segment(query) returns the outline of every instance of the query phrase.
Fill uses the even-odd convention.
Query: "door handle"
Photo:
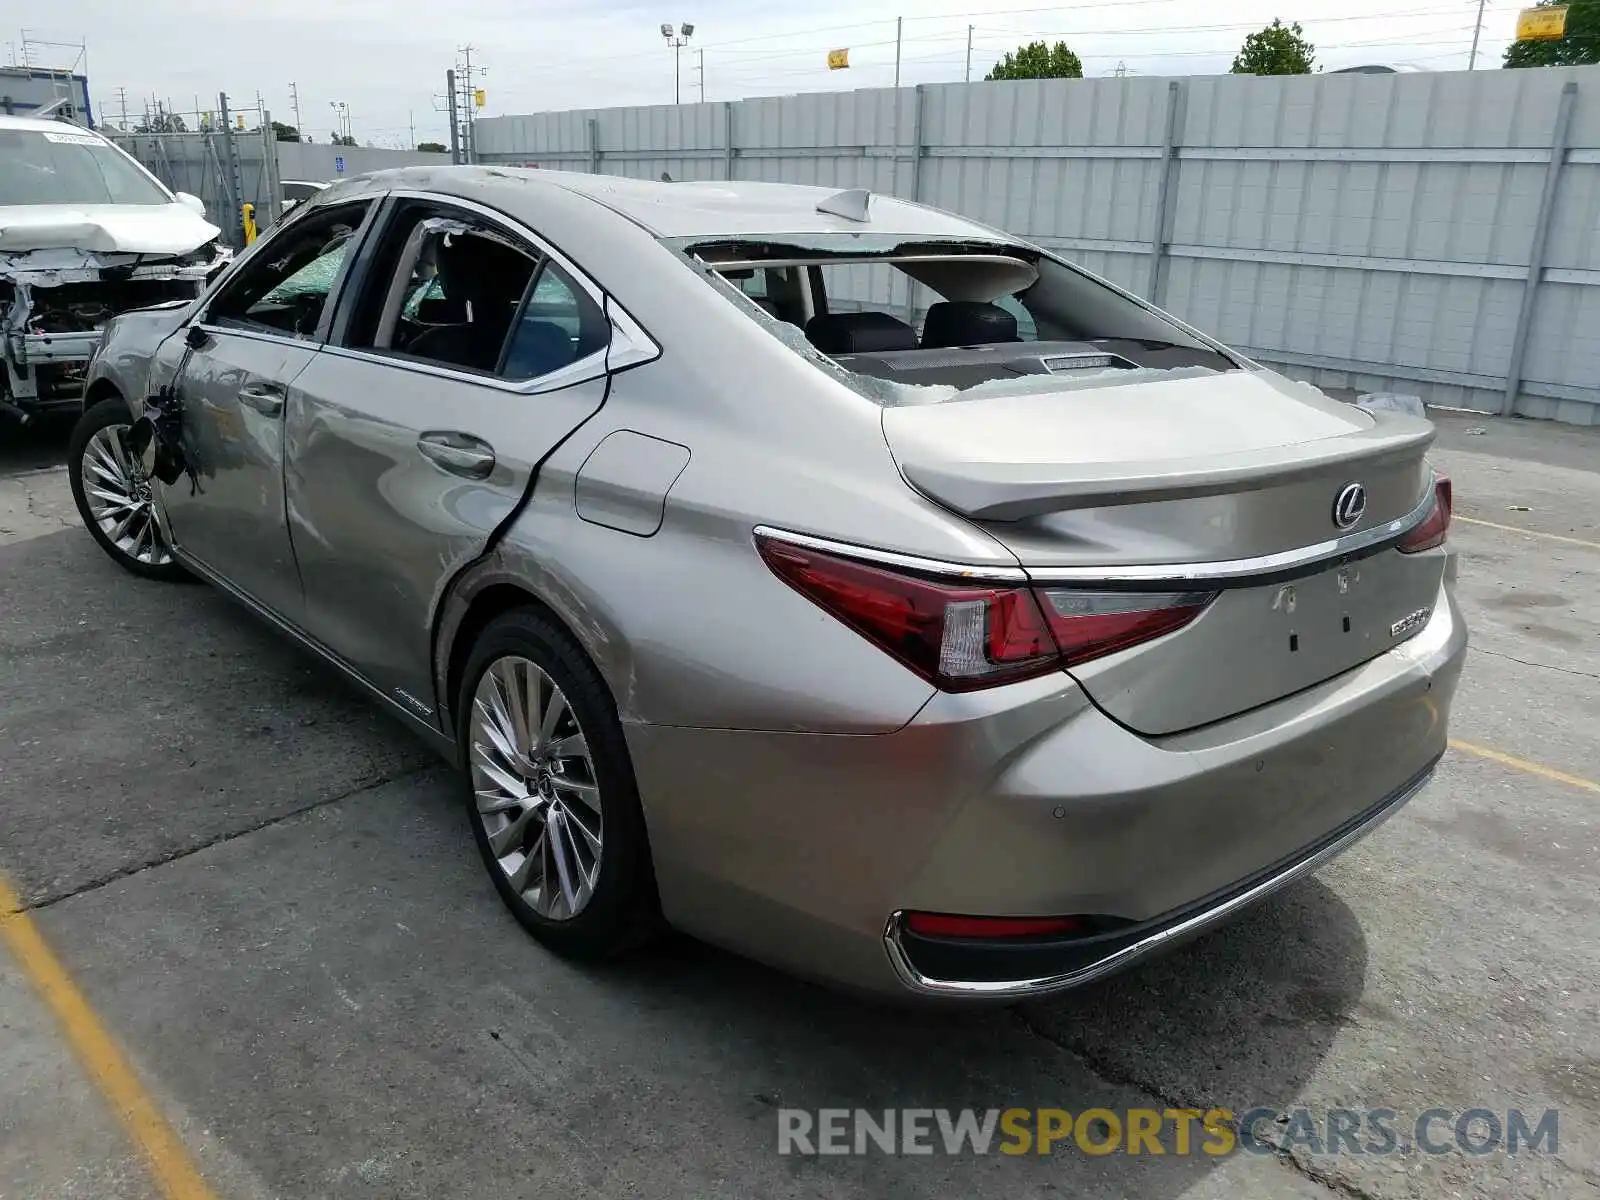
[[[268,417],[276,417],[282,413],[286,394],[283,388],[275,384],[263,383],[251,383],[240,389],[239,398],[247,406]]]
[[[472,479],[486,479],[493,470],[496,460],[493,448],[481,439],[460,432],[430,432],[418,437],[417,448],[424,457],[447,472]]]

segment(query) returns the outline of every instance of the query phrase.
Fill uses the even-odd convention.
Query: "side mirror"
[[[198,197],[188,192],[180,191],[175,193],[175,200],[202,218],[206,216],[205,203]]]
[[[209,338],[203,328],[199,324],[189,325],[185,339],[187,346],[192,350],[201,350],[207,345]]]

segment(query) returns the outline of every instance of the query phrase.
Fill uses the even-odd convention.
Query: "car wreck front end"
[[[220,230],[203,218],[199,201],[170,193],[131,158],[91,131],[55,122],[0,117],[0,361],[0,412],[26,421],[43,412],[82,405],[88,368],[110,319],[121,313],[167,302],[192,300],[232,257],[218,242]]]

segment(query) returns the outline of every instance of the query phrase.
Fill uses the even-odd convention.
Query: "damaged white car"
[[[25,421],[46,410],[81,406],[84,377],[106,321],[121,312],[171,300],[191,301],[232,255],[218,243],[220,229],[206,220],[201,200],[185,193],[172,193],[132,158],[97,133],[68,122],[0,116],[0,361],[0,412]]]

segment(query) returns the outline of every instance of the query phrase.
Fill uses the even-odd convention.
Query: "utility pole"
[[[462,161],[469,163],[476,161],[475,130],[474,126],[476,94],[473,83],[473,68],[471,54],[474,48],[470,44],[463,47],[462,104],[466,112],[462,118],[463,132],[461,140]]]
[[[461,164],[460,129],[458,115],[458,99],[456,75],[455,70],[451,69],[446,71],[446,93],[450,135],[449,140],[451,159],[452,164]]]
[[[704,59],[704,48],[698,48],[696,52],[697,56],[697,68],[699,79],[699,98],[701,103],[705,103],[705,82]]]
[[[971,83],[971,71],[972,49],[974,26],[969,24],[967,32],[966,59],[965,82]]]
[[[122,126],[125,132],[128,125],[127,95],[125,87],[119,87],[117,90],[120,103],[122,122]]]
[[[894,88],[899,89],[901,78],[901,56],[903,17],[897,17],[896,21],[897,27],[896,39]]]
[[[409,136],[409,141],[406,149],[410,151],[414,151],[417,145],[415,134],[414,110],[408,110]]]
[[[1484,15],[1486,0],[1479,0],[1477,18],[1474,28],[1474,36],[1469,57],[1469,71],[1475,69],[1475,63],[1478,51]]]
[[[301,127],[301,119],[299,98],[296,83],[291,81],[289,85],[291,96],[291,104],[294,114],[296,130],[301,133],[303,139],[304,133]]]
[[[229,242],[243,246],[242,206],[244,199],[241,168],[234,139],[226,92],[219,95],[220,133],[225,161],[223,165],[223,184],[228,196],[230,213],[228,224],[223,227],[230,231]]]

